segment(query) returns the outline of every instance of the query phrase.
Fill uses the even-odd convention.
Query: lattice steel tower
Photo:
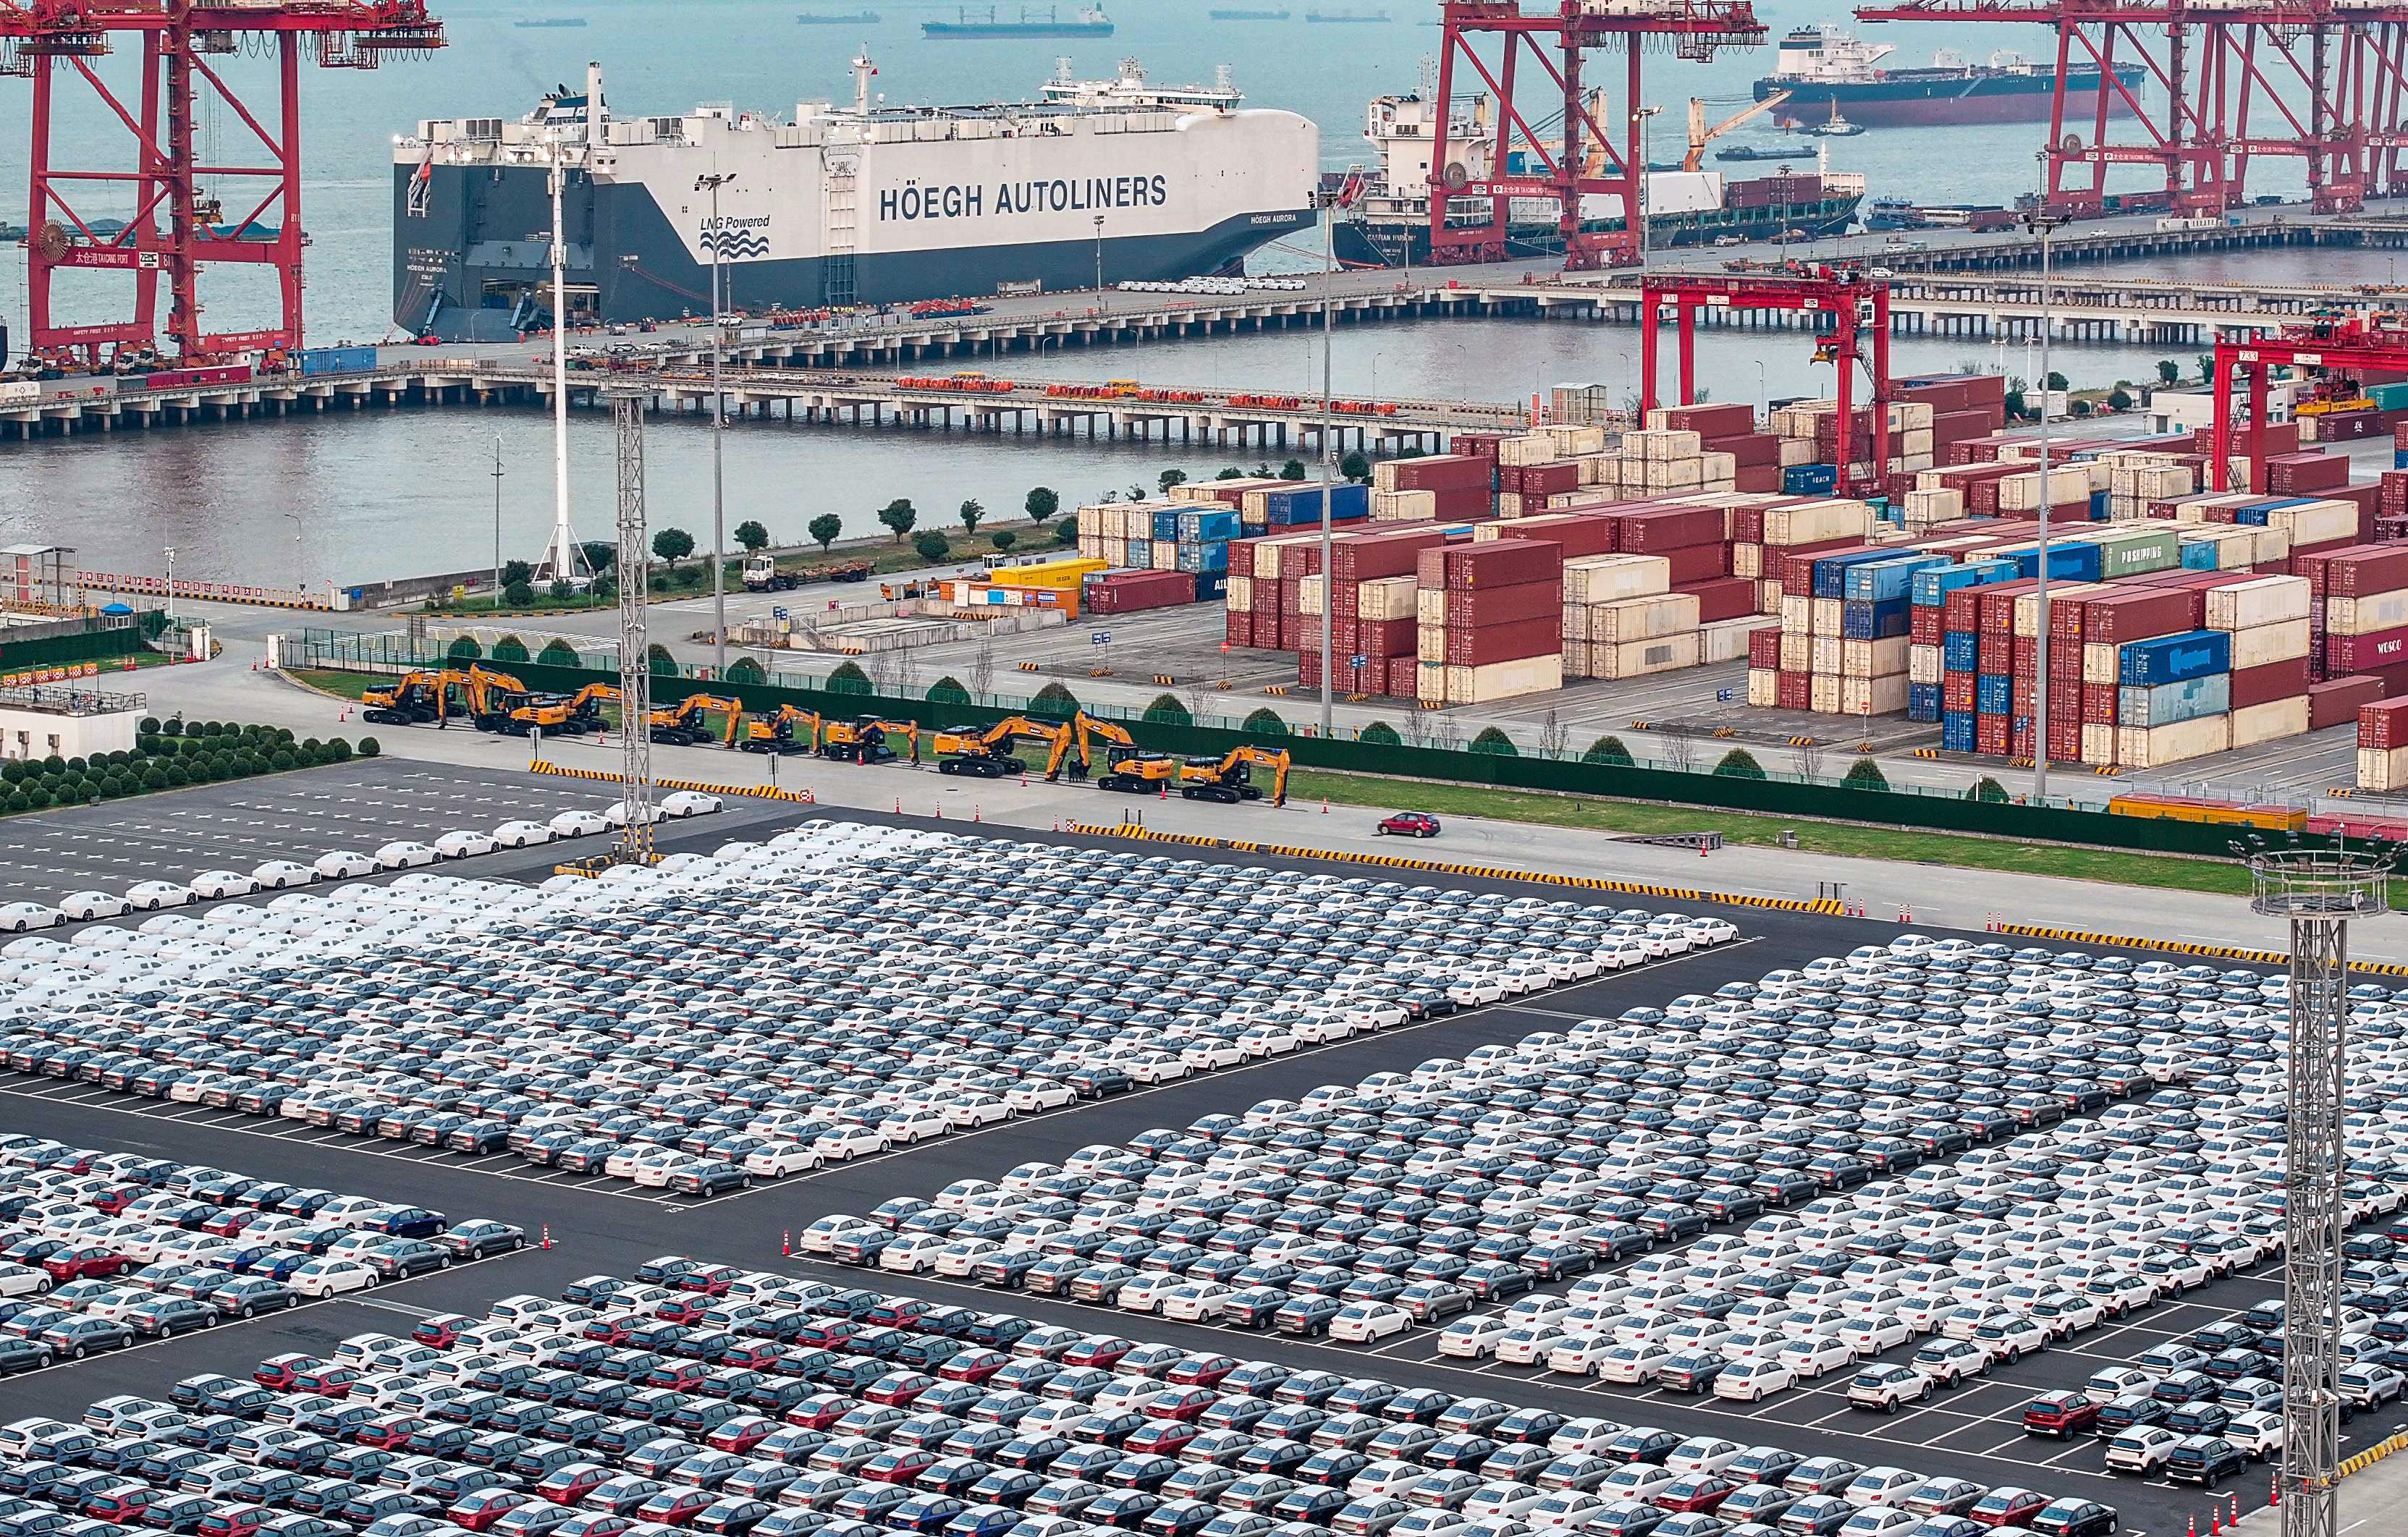
[[[2284,1531],[2291,1537],[2335,1537],[2339,1448],[2343,1146],[2348,919],[2387,914],[2392,856],[2303,848],[2259,852],[2250,857],[2257,912],[2289,920],[2291,939],[2284,1309],[2284,1450],[2280,1482]]]
[[[619,862],[651,866],[654,861],[650,746],[651,671],[646,625],[647,571],[647,518],[644,450],[644,413],[650,402],[648,390],[622,387],[609,390],[615,432],[617,503],[617,561],[624,824],[613,854]]]

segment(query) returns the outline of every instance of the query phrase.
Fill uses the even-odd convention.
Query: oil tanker
[[[1067,63],[1033,101],[969,107],[893,107],[870,92],[874,64],[855,58],[852,103],[802,102],[789,119],[706,105],[681,116],[615,116],[607,106],[599,65],[589,66],[584,91],[554,90],[526,117],[429,120],[394,142],[394,320],[415,334],[451,340],[501,339],[551,320],[551,165],[561,165],[567,305],[571,320],[616,321],[709,313],[714,260],[732,309],[811,309],[1094,286],[1100,261],[1104,281],[1170,280],[1232,268],[1256,247],[1311,222],[1318,142],[1316,125],[1293,112],[1245,108],[1225,68],[1211,85],[1155,85],[1132,60],[1111,79],[1074,79]],[[695,191],[698,175],[730,176],[713,202]]]
[[[1854,124],[1874,126],[1943,125],[2047,121],[2058,84],[2055,65],[2030,63],[2010,50],[1994,53],[1986,64],[1972,64],[1948,50],[1937,53],[1929,68],[1885,69],[1880,63],[1896,50],[1894,45],[1869,45],[1838,29],[1807,25],[1782,38],[1773,73],[1756,81],[1753,93],[1759,102],[1784,91],[1788,98],[1771,110],[1775,121],[1788,126],[1814,126],[1838,116]],[[2066,78],[2068,116],[2095,116],[2105,76],[2095,64],[2070,64]],[[2119,64],[2115,76],[2128,90],[2137,93],[2146,73],[2139,64]],[[2121,93],[2106,93],[2111,112],[2129,112]]]

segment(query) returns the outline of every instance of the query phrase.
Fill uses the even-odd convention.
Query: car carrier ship
[[[707,106],[681,116],[616,117],[608,109],[599,65],[589,66],[584,91],[555,90],[526,118],[427,120],[394,145],[394,320],[415,334],[451,340],[502,339],[550,321],[552,163],[562,166],[566,303],[572,320],[618,321],[709,313],[714,252],[730,309],[808,309],[1093,287],[1100,259],[1105,282],[1177,279],[1233,268],[1255,247],[1311,222],[1317,152],[1316,125],[1290,111],[1244,108],[1225,67],[1211,85],[1157,86],[1132,59],[1110,80],[1077,80],[1065,59],[1037,101],[963,107],[892,107],[869,89],[876,68],[866,55],[854,60],[852,103],[803,102],[789,120]],[[696,177],[724,175],[716,215]]]
[[[2029,63],[2012,51],[1994,53],[1987,64],[1972,64],[1950,50],[1940,50],[1928,68],[1879,68],[1896,46],[1867,44],[1839,29],[1807,25],[1783,37],[1772,74],[1755,82],[1756,100],[1785,92],[1788,99],[1773,109],[1777,122],[1812,127],[1837,114],[1853,124],[1878,126],[1941,125],[2046,121],[2052,113],[2058,75],[2054,64]],[[2094,117],[2105,77],[2096,64],[2072,64],[2068,66],[2066,106],[2069,117]],[[2143,64],[2117,64],[2116,76],[2127,91],[2137,93],[2146,74]],[[2123,93],[2108,92],[2110,111],[2129,111]]]
[[[1844,232],[1853,224],[1867,191],[1861,174],[1830,172],[1815,149],[1778,157],[1799,168],[1754,178],[1730,178],[1718,172],[1652,168],[1646,179],[1648,249],[1738,244],[1753,240],[1815,239]],[[1336,255],[1348,263],[1395,265],[1426,262],[1437,107],[1426,93],[1381,96],[1369,105],[1365,135],[1377,149],[1377,164],[1360,179],[1359,193],[1333,233]],[[1441,180],[1451,186],[1487,179],[1493,133],[1484,96],[1450,127]],[[1523,197],[1509,203],[1509,254],[1516,258],[1561,250],[1557,204],[1550,197]],[[1584,201],[1583,223],[1589,230],[1617,230],[1623,222],[1615,200],[1594,195]],[[1468,225],[1486,225],[1492,204],[1484,198],[1458,200],[1449,218]]]

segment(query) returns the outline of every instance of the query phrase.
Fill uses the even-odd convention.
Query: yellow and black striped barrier
[[[656,788],[673,790],[688,790],[723,796],[738,796],[804,804],[817,804],[815,794],[810,790],[792,790],[775,787],[725,785],[674,778],[656,778],[652,782]],[[596,781],[624,784],[624,776],[612,772],[560,765],[540,760],[530,761],[529,771]]]
[[[1017,663],[1017,668],[1020,672],[1034,674],[1041,670],[1039,664],[1033,662],[1023,661]]]
[[[1282,685],[1265,686],[1264,691],[1266,695],[1277,697],[1286,697],[1290,691],[1287,686]]]
[[[2147,938],[2036,925],[2006,923],[1996,926],[1995,932],[2046,939],[2106,948],[2133,949],[2241,961],[2258,964],[2287,965],[2290,958],[2281,953],[2233,946]],[[2408,976],[2408,964],[2351,961],[2350,970],[2383,975]]]
[[[2122,769],[2121,765],[2105,764],[2093,766],[2093,776],[2110,777],[2121,776]]]
[[[1164,687],[1175,687],[1177,682],[1176,678],[1170,675],[1158,673],[1151,676],[1154,684]]]
[[[2403,1449],[2408,1449],[2408,1432],[2400,1432],[2341,1461],[2338,1467],[2338,1475],[2345,1477],[2361,1471]]]
[[[1807,900],[1713,892],[1696,889],[1499,867],[1420,860],[1410,857],[1214,838],[1203,835],[1160,832],[1135,825],[1103,825],[1071,822],[1065,830],[1086,835],[1113,836],[1280,857],[1303,858],[1422,872],[1523,881],[1582,889],[1607,890],[1688,902],[1714,902],[1780,910],[1842,916],[1845,905],[1835,899]]]

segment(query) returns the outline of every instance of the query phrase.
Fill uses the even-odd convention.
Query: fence
[[[108,616],[82,620],[80,630],[27,640],[7,640],[8,630],[0,630],[0,673],[46,668],[97,660],[137,655],[146,649],[144,632],[134,616]]]
[[[1742,778],[1653,765],[1620,765],[1556,756],[1513,754],[1254,731],[1226,718],[1183,724],[1146,719],[1143,711],[1100,704],[1086,706],[1091,716],[1129,725],[1151,749],[1184,755],[1220,755],[1240,743],[1283,747],[1298,766],[1378,776],[1702,807],[1761,815],[1872,822],[1909,829],[2188,856],[2229,857],[2231,828],[2119,816],[2077,807],[1976,801],[1931,791],[1864,789],[1786,778]],[[750,711],[772,711],[781,704],[843,717],[868,715],[950,729],[987,725],[1014,713],[1065,719],[1076,705],[986,696],[961,703],[904,698],[770,673],[768,682],[710,679],[709,690],[739,698]],[[440,644],[394,635],[354,636],[311,629],[283,649],[284,666],[384,672],[460,664]],[[512,662],[508,670],[537,690],[569,693],[588,683],[616,680],[614,671]],[[675,666],[667,676],[694,678],[695,669]]]

